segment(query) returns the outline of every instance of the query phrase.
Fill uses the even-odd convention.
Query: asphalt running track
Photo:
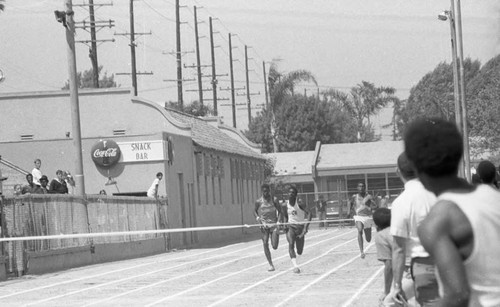
[[[149,257],[89,266],[55,273],[36,276],[25,276],[0,283],[0,306],[302,306],[376,306],[383,289],[383,266],[376,258],[375,245],[365,243],[366,259],[360,259],[355,228],[348,227],[325,230],[312,229],[307,233],[304,254],[298,258],[301,274],[293,274],[285,235],[280,235],[280,247],[271,253],[277,271],[269,272],[260,240],[238,243],[216,248],[184,250]]]

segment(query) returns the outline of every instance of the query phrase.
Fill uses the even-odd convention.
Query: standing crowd
[[[391,210],[377,209],[373,216],[378,231],[376,241],[378,259],[385,264],[385,291],[381,306],[410,306],[408,302],[413,306],[500,306],[500,194],[496,180],[496,169],[492,162],[486,161],[479,163],[476,173],[471,183],[457,175],[464,150],[462,137],[455,124],[438,118],[416,120],[406,129],[404,137],[405,150],[399,157],[397,163],[397,171],[404,184],[404,191],[393,201]]]
[[[34,167],[31,173],[26,174],[27,185],[16,184],[14,187],[14,195],[31,194],[72,194],[75,186],[75,182],[69,171],[56,170],[56,177],[49,182],[48,176],[42,174],[41,167],[42,163],[40,159],[35,159],[34,163]]]

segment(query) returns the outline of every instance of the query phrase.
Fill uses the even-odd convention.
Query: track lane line
[[[170,296],[161,299],[152,303],[144,306],[146,307],[153,306],[163,302],[167,300],[187,293],[198,289],[216,282],[236,275],[260,266],[268,264],[267,260],[266,262],[261,263],[239,271],[231,273],[215,279],[182,291]],[[344,233],[344,234],[333,237],[329,239],[314,243],[309,245],[309,247],[324,243],[326,241],[343,236],[350,233]],[[281,259],[290,256],[287,251],[284,255],[274,258],[273,260]]]
[[[276,305],[275,306],[275,307],[279,307],[284,305],[285,303],[289,301],[315,284],[344,267],[353,262],[359,258],[360,258],[360,255],[357,256],[339,265],[323,274],[303,287],[297,291],[295,291],[289,296],[285,299]],[[366,252],[375,244],[371,243],[365,248],[364,252],[366,253]]]
[[[384,267],[385,266],[381,266],[362,286],[349,300],[342,305],[342,307],[347,307],[351,305],[354,301],[354,300],[358,298],[358,297],[368,286],[368,285],[372,283],[375,278],[383,271]]]
[[[29,306],[34,305],[56,299],[70,295],[75,294],[94,289],[98,288],[112,284],[118,283],[132,279],[149,275],[168,270],[195,263],[200,262],[207,260],[240,252],[247,249],[253,248],[256,246],[251,246],[246,248],[226,253],[221,255],[217,255],[207,258],[199,259],[173,266],[144,273],[116,280],[78,290],[47,298],[34,302],[29,303],[23,306]]]
[[[213,265],[215,266],[210,266],[199,270],[194,272],[188,273],[180,276],[176,276],[172,278],[147,285],[127,291],[111,297],[84,305],[85,306],[90,306],[102,303],[120,297],[142,290],[150,288],[173,280],[191,275],[215,268],[221,265]],[[263,251],[260,251],[255,253],[250,256],[247,256],[225,262],[224,265],[229,263],[234,262],[257,255],[261,255]],[[328,241],[337,237],[333,237],[314,243],[312,246]],[[320,235],[313,238],[322,237],[324,235]],[[342,234],[341,237],[346,234]],[[282,257],[289,255],[287,254]],[[263,265],[260,264],[256,266]],[[264,264],[268,262],[266,261]]]
[[[177,268],[182,266],[217,258],[236,253],[249,249],[255,248],[261,246],[262,242],[258,244],[255,244],[245,248],[240,249],[220,255],[216,255],[208,258],[199,259],[177,265],[170,267],[149,272],[129,277],[116,280],[74,291],[65,293],[61,295],[51,297],[41,300],[35,302],[31,302],[23,306],[29,306],[34,305],[56,299],[90,290],[96,289],[105,286],[112,284],[118,283],[132,279],[168,270]],[[194,255],[195,256],[203,254],[210,252],[214,252],[219,250],[233,246],[234,245],[229,245],[216,250],[212,250]],[[47,286],[43,286],[36,289],[37,290],[43,289],[55,286],[54,284]],[[74,280],[66,282],[61,282],[56,285],[58,285],[70,283],[76,281]],[[109,272],[99,274],[93,276],[103,276],[109,274]],[[322,234],[312,237],[315,238],[327,235],[328,234],[320,233]],[[20,294],[22,293],[19,292],[5,296],[6,297]],[[24,293],[34,291],[35,289],[28,290],[22,291]],[[123,271],[127,269],[119,269],[115,271],[117,272]],[[91,277],[80,278],[82,281]],[[173,259],[169,259],[161,262],[168,262]],[[156,264],[157,262],[153,263],[148,264]],[[144,265],[140,265],[139,267]]]
[[[92,275],[79,278],[56,283],[44,286],[23,290],[13,293],[1,296],[0,295],[0,299],[14,296],[31,292],[45,289],[71,283],[93,278],[104,276],[108,274],[118,273],[121,272],[146,266],[151,265],[167,262],[174,260],[184,259],[188,257],[192,257],[201,255],[213,252],[216,252],[221,250],[233,246],[231,245],[228,246],[224,246],[214,250],[211,250],[192,255],[180,256],[176,258],[171,258],[163,260],[151,262],[146,263],[121,269],[114,270]],[[259,245],[255,245],[256,248]]]
[[[290,268],[285,271],[264,279],[256,283],[232,294],[226,297],[207,306],[208,307],[216,306],[217,305],[228,300],[229,299],[257,286],[263,283],[280,276],[287,273],[293,269],[294,268]],[[354,241],[358,239],[356,238],[355,238],[338,245],[317,257],[311,259],[300,265],[304,266],[308,264],[329,254],[329,252],[341,246],[345,245]]]

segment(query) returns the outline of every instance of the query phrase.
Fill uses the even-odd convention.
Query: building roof
[[[199,146],[223,152],[245,156],[263,160],[265,157],[261,154],[256,152],[229,136],[218,128],[212,125],[200,118],[176,111],[171,109],[166,110],[177,120],[183,123],[189,124],[191,125],[192,137],[194,143]]]
[[[312,175],[312,166],[314,155],[314,151],[305,151],[301,152],[289,152],[273,153],[265,154],[265,156],[272,159],[276,161],[275,168],[274,167],[275,172],[274,176],[306,175]]]
[[[380,141],[378,142],[346,143],[338,144],[322,144],[317,166],[318,171],[319,170],[355,168],[367,168],[375,166],[381,166],[396,165],[398,156],[404,151],[404,146],[403,141]]]

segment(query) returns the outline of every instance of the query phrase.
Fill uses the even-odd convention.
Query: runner
[[[297,188],[293,186],[289,188],[289,198],[286,204],[287,208],[284,221],[289,223],[287,229],[287,240],[289,244],[289,254],[294,268],[293,273],[300,273],[300,269],[297,263],[297,256],[302,254],[305,242],[305,235],[308,231],[309,223],[311,221],[312,217],[305,204],[296,198],[298,193]],[[294,251],[296,246],[296,252]]]
[[[372,209],[375,209],[375,203],[372,196],[366,192],[365,183],[359,182],[357,187],[358,193],[352,196],[351,203],[350,212],[354,212],[353,218],[355,222],[356,227],[358,231],[358,243],[362,259],[364,259],[365,255],[363,247],[363,231],[367,242],[371,242],[371,228],[373,224],[372,213]]]
[[[280,215],[280,208],[276,200],[273,200],[270,193],[270,188],[268,184],[263,184],[261,187],[262,197],[256,200],[254,214],[258,223],[262,224],[261,228],[264,251],[266,257],[269,264],[268,271],[274,271],[275,269],[273,264],[269,247],[269,238],[271,235],[271,244],[274,250],[278,249],[279,237],[279,231],[277,225]]]

